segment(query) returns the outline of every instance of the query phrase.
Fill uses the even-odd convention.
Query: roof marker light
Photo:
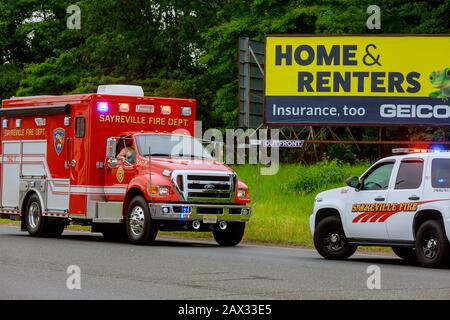
[[[187,106],[183,106],[182,108],[181,106],[181,115],[184,116],[191,116],[192,114],[192,108]]]
[[[98,102],[97,105],[97,111],[103,113],[108,112],[109,110],[109,104],[106,102]]]
[[[130,109],[130,105],[127,103],[119,103],[119,112],[129,112]]]
[[[161,114],[164,115],[170,115],[171,113],[171,106],[167,105],[161,105]]]
[[[145,113],[154,113],[154,105],[136,105],[136,112]]]

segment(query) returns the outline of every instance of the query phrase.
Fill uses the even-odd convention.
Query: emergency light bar
[[[446,152],[450,152],[450,150],[443,150],[439,148],[434,149],[430,149],[412,148],[395,148],[391,150],[393,154],[404,154],[423,153],[435,153]]]
[[[144,92],[142,87],[140,86],[128,85],[100,85],[97,90],[97,94],[119,95],[144,97]]]

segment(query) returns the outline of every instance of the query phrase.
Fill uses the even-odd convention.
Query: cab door
[[[378,239],[380,240],[387,239],[387,231],[385,223],[379,222],[382,215],[383,204],[387,203],[389,188],[392,178],[392,172],[396,161],[385,161],[375,164],[362,178],[359,188],[349,190],[349,199],[346,212],[347,216],[345,220],[347,237],[361,239]]]
[[[388,201],[397,207],[392,211],[392,215],[387,218],[386,222],[389,239],[394,240],[414,240],[412,227],[415,214],[418,206],[418,202],[422,201],[424,178],[424,159],[417,157],[413,158],[405,158],[401,160],[392,190],[389,192]]]
[[[130,182],[136,174],[135,156],[134,159],[130,161],[123,160],[115,158],[113,167],[107,164],[105,167],[105,184],[104,188],[105,196],[107,201],[124,201],[125,193]],[[119,154],[122,148],[126,146],[123,140],[125,139],[129,142],[132,141],[130,137],[122,137],[118,139],[116,154]]]

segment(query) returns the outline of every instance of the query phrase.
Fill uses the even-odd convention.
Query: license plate
[[[203,223],[212,224],[218,223],[217,222],[217,216],[204,216],[203,219]]]

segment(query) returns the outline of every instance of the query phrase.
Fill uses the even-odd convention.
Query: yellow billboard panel
[[[427,97],[436,90],[430,80],[431,74],[450,67],[450,36],[434,37],[424,36],[272,36],[266,36],[266,80],[265,85],[266,95],[273,96],[409,96]]]
[[[322,125],[326,124],[347,125],[355,124],[394,125],[450,125],[450,35],[410,36],[292,36],[275,35],[265,37],[265,123],[276,124]]]

